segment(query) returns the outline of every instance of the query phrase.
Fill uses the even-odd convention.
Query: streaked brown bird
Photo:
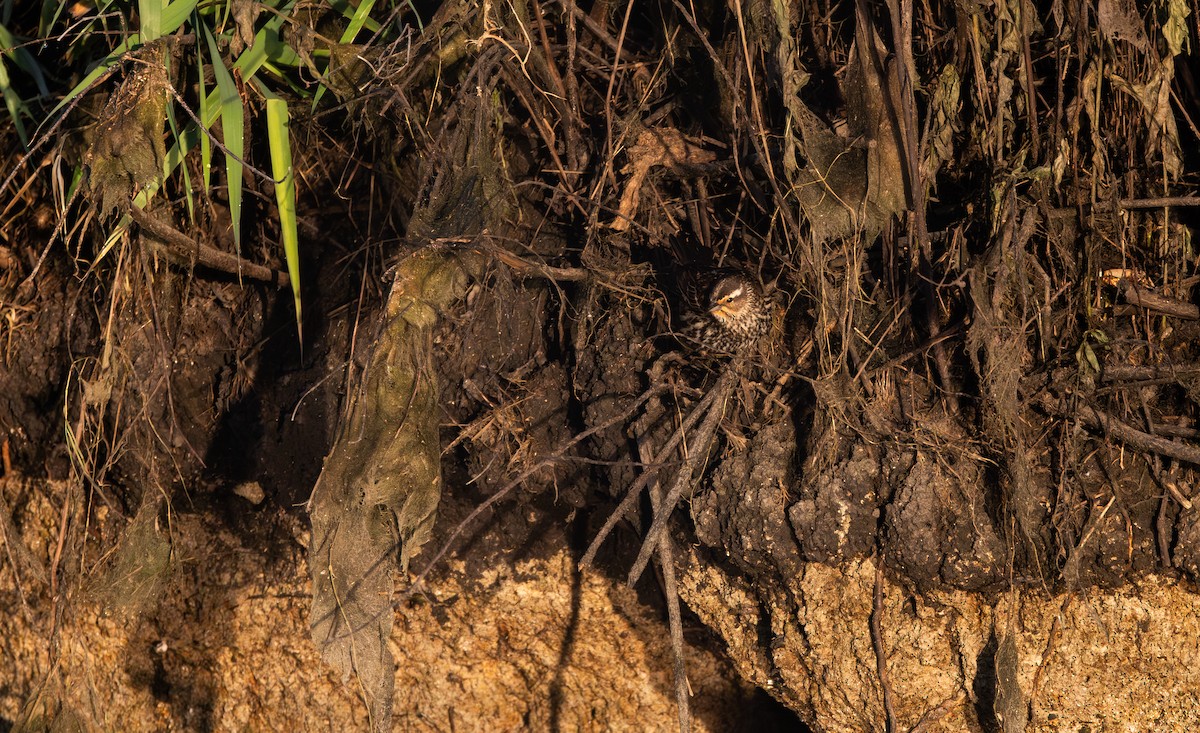
[[[748,350],[770,331],[772,322],[772,305],[758,284],[747,275],[738,273],[726,276],[716,281],[709,291],[704,311],[695,315],[685,332],[687,339],[698,344],[705,350],[723,354],[739,354]]]

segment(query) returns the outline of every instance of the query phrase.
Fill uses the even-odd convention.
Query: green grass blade
[[[28,109],[19,95],[13,87],[6,68],[6,61],[0,56],[0,88],[6,107],[15,127],[22,146],[28,147],[29,139],[22,118],[28,115]]]
[[[16,39],[4,24],[0,24],[0,51],[12,61],[19,68],[30,76],[34,81],[41,96],[48,96],[49,93],[44,75],[34,56],[25,48],[19,47]]]
[[[92,267],[104,259],[127,232],[132,220],[128,214],[124,214],[119,220],[97,254],[92,261]]]
[[[209,118],[207,86],[205,82],[204,63],[204,44],[196,44],[196,54],[200,120],[204,120]],[[201,155],[201,188],[206,197],[210,197],[212,146],[208,135],[200,135]],[[197,12],[192,23],[195,28],[202,28],[202,23]],[[220,58],[213,58],[214,66],[220,63]],[[176,147],[181,147],[177,138]],[[235,233],[235,243],[238,237]]]
[[[296,210],[296,189],[292,166],[288,109],[285,101],[272,94],[260,85],[266,97],[266,119],[272,170],[275,181],[276,200],[279,213],[281,236],[295,303],[298,337],[303,344],[300,285],[298,232]]]
[[[163,0],[138,0],[138,9],[140,25],[140,34],[144,42],[148,43],[158,39],[163,33]]]
[[[253,44],[241,54],[234,64],[234,68],[240,72],[243,80],[249,82],[251,78],[268,59],[278,61],[288,54],[294,59],[290,65],[294,65],[296,56],[295,52],[283,42],[280,36],[280,30],[294,5],[294,1],[286,4],[256,33]]]
[[[339,42],[343,44],[352,43],[360,30],[369,23],[373,31],[378,29],[378,23],[372,20],[369,16],[376,0],[362,0],[350,19],[350,21]],[[321,84],[317,90],[312,103],[312,109],[315,110],[326,89],[325,85]]]
[[[179,167],[183,177],[183,186],[188,212],[189,221],[194,222],[195,220],[194,199],[188,167],[185,165]],[[168,124],[177,147],[182,136],[173,106],[168,106],[167,111]]]
[[[202,26],[213,67],[217,96],[216,105],[210,99],[202,109],[201,119],[209,126],[208,113],[220,115],[224,145],[232,155],[225,155],[229,203],[235,246],[240,255],[240,233],[242,214],[243,174],[243,164],[245,148],[244,131],[244,113],[243,102],[234,79],[222,60],[214,36],[206,24]],[[207,108],[209,104],[216,108],[216,114]]]
[[[362,0],[350,20],[350,22],[341,38],[342,43],[351,43],[365,25],[369,30],[376,31],[379,29],[379,24],[371,19],[369,15],[375,3],[375,0]]]
[[[162,31],[164,35],[175,32],[189,17],[198,4],[198,0],[177,0],[164,6],[162,12]]]
[[[113,48],[107,56],[95,67],[53,108],[48,116],[52,116],[86,90],[115,63],[121,59],[129,50],[143,43],[142,34],[135,33]],[[179,28],[195,8],[199,0],[178,0],[162,9],[160,33],[165,34],[172,33]]]
[[[60,0],[43,0],[39,21],[39,29],[38,33],[39,37],[45,37],[49,34],[49,30],[57,21],[67,3]]]
[[[168,151],[164,160],[162,180],[166,181],[183,162],[188,152],[198,144],[202,136],[195,123],[186,125],[176,141]],[[143,192],[149,192],[149,197],[140,200],[144,203],[140,208],[145,208],[157,190],[157,184],[145,188]]]
[[[236,71],[244,82],[249,83],[254,80],[255,75],[271,55],[268,51],[268,47],[274,48],[283,46],[279,32],[294,2],[289,2],[256,33],[253,44],[240,55],[231,68]],[[206,126],[211,126],[221,113],[220,99],[221,91],[219,87],[211,93],[206,104],[208,115],[202,115],[201,118]],[[214,60],[220,56],[213,56]],[[214,69],[218,65],[214,63]],[[277,49],[274,53],[278,55]]]
[[[351,20],[351,24],[341,38],[343,43],[351,42],[361,28],[365,27],[373,33],[378,31],[381,27],[379,23],[368,16],[376,0],[370,0],[361,3],[356,7],[346,0],[330,0],[329,6]]]

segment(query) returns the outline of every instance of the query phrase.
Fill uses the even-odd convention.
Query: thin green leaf
[[[351,42],[361,28],[365,27],[373,33],[378,31],[381,27],[379,23],[369,17],[370,11],[376,0],[367,0],[356,7],[346,0],[330,0],[330,6],[352,22],[343,35],[341,42]]]
[[[284,44],[280,36],[280,30],[295,3],[290,1],[256,33],[253,44],[242,53],[234,64],[234,68],[239,71],[243,80],[249,82],[253,76],[267,59],[278,60],[282,55],[281,49],[286,49],[294,58],[296,53]]]
[[[20,47],[12,33],[4,25],[0,23],[0,50],[13,61],[16,65],[33,79],[38,88],[39,94],[47,97],[49,93],[44,75],[39,65],[33,55],[29,53],[27,49]]]
[[[132,222],[131,218],[128,214],[124,214],[118,221],[113,230],[106,239],[100,250],[92,262],[91,267],[95,267],[99,262],[105,258],[108,254],[128,231],[129,226]]]
[[[243,101],[236,83],[221,59],[215,38],[207,25],[201,25],[212,63],[218,98],[215,105],[221,120],[224,145],[231,154],[225,155],[229,203],[235,246],[240,254],[240,230],[242,213],[243,163],[245,147],[244,132],[244,114]],[[208,115],[202,113],[202,118],[209,126]],[[209,99],[207,104],[212,105],[213,100]]]
[[[194,198],[190,181],[190,174],[187,166],[181,166],[180,168],[184,181],[184,189],[188,212],[189,220],[194,222],[195,218],[194,203]],[[168,106],[167,111],[168,124],[177,145],[181,135],[177,122],[175,111],[173,106]]]
[[[268,59],[268,46],[282,44],[279,35],[279,30],[287,19],[286,14],[296,3],[291,0],[256,33],[253,44],[240,55],[232,67],[244,82],[255,81],[254,76]],[[230,99],[222,85],[221,78],[223,73],[228,80],[233,81],[229,70],[220,61],[219,51],[215,46],[215,37],[205,24],[200,24],[206,38],[218,87],[207,94],[201,104],[200,118],[206,127],[211,127],[226,111],[225,100]],[[165,172],[168,176],[198,140],[188,133],[194,129],[191,125],[182,138],[191,142],[188,147],[173,146],[168,152],[167,161],[172,167]],[[229,122],[223,120],[223,130],[228,136],[225,141],[226,148],[232,151],[240,158],[244,159],[244,140],[241,131],[236,135],[224,128]],[[237,196],[240,219],[241,189],[234,193],[235,186],[230,184],[231,211],[234,207],[232,200]],[[168,8],[168,14],[174,6],[186,1],[195,7],[195,0],[180,0]],[[244,115],[235,127],[243,132]],[[240,229],[235,225],[235,242],[239,241]],[[234,160],[238,167],[238,181],[241,182],[241,164]],[[243,114],[239,95],[237,109],[239,114]],[[234,145],[243,145],[241,150],[235,149]],[[233,105],[228,107],[232,115]]]
[[[202,137],[196,125],[193,123],[186,126],[183,131],[178,137],[176,142],[168,151],[164,159],[162,180],[166,180],[182,163],[188,152],[196,146]],[[157,185],[146,187],[149,192],[151,198],[157,191]],[[149,203],[150,197],[144,199],[144,203]],[[145,208],[144,204],[141,208]]]
[[[204,64],[204,44],[196,44],[197,73],[199,93],[200,119],[204,120],[209,118],[207,85],[205,81]],[[201,155],[201,189],[208,197],[210,190],[211,179],[212,145],[208,135],[200,135]],[[203,25],[197,12],[192,23],[195,28],[200,29]],[[213,58],[214,66],[220,63],[220,58]],[[176,147],[181,147],[177,140]],[[238,237],[235,233],[235,243]]]
[[[246,83],[250,83],[258,71],[268,59],[267,45],[280,45],[279,29],[286,20],[286,15],[294,4],[294,0],[289,3],[274,16],[256,33],[253,44],[245,50],[232,65],[232,70],[237,71],[240,78]],[[206,126],[211,126],[221,113],[220,99],[221,91],[219,87],[210,94],[206,101],[207,115],[202,114],[201,118]],[[214,69],[219,65],[214,62]]]
[[[379,30],[379,24],[370,18],[370,13],[375,3],[375,0],[362,0],[351,18],[346,30],[342,35],[341,40],[342,43],[349,43],[353,41],[359,32],[364,26],[373,32]]]
[[[52,116],[85,91],[113,65],[117,62],[131,49],[143,43],[141,33],[133,33],[121,43],[114,47],[106,57],[95,67],[53,108],[48,116]],[[179,0],[166,6],[161,13],[161,34],[170,34],[179,28],[195,8],[199,0]]]
[[[378,30],[378,23],[372,20],[369,16],[376,0],[362,0],[354,12],[346,29],[341,36],[339,42],[343,44],[352,43],[360,30],[369,23],[370,30],[374,31]],[[326,89],[325,85],[321,84],[316,91],[312,104],[312,109],[315,110]]]
[[[138,0],[138,9],[140,25],[140,34],[144,42],[148,43],[158,39],[163,33],[163,0]]]
[[[165,5],[162,12],[162,31],[164,35],[175,32],[189,17],[198,4],[198,0],[177,0],[175,2]]]
[[[59,0],[43,0],[39,21],[39,37],[44,37],[48,36],[49,29],[57,22],[59,16],[67,4]]]
[[[276,200],[279,213],[281,237],[294,297],[298,337],[303,344],[301,299],[300,292],[299,252],[296,207],[296,189],[292,166],[288,109],[285,101],[279,98],[260,85],[266,99],[266,119],[270,154],[275,185]]]
[[[29,115],[26,105],[11,84],[4,59],[0,56],[0,92],[3,96],[6,107],[16,129],[19,138],[23,146],[28,147],[28,136],[22,118]]]
[[[59,194],[56,194],[56,199],[55,206],[60,215],[65,217],[67,213],[67,203],[73,199],[76,192],[83,183],[85,174],[84,169],[82,165],[78,165],[73,168],[72,173],[71,180],[61,198],[58,198]]]

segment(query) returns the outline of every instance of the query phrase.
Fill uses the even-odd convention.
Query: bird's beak
[[[709,313],[717,320],[723,324],[729,317],[729,312],[726,304],[719,304],[709,309]]]

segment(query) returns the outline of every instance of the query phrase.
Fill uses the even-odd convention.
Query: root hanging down
[[[600,547],[619,521],[625,517],[636,501],[642,489],[646,488],[655,478],[659,469],[680,444],[684,445],[684,460],[663,501],[655,511],[655,516],[638,557],[631,570],[628,581],[631,586],[638,580],[665,528],[667,520],[685,489],[689,487],[695,470],[707,455],[724,411],[724,407],[730,397],[737,382],[737,373],[731,366],[724,371],[716,383],[694,407],[650,463],[646,471],[630,486],[621,502],[606,521],[590,544],[581,561],[583,567],[591,566]],[[697,423],[701,423],[692,440],[685,441]]]

